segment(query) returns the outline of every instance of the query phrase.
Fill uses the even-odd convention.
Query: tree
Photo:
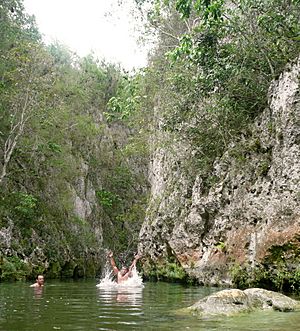
[[[253,120],[267,105],[267,92],[272,80],[276,78],[288,62],[299,55],[300,47],[299,41],[300,25],[300,4],[298,0],[266,0],[256,1],[252,0],[234,1],[230,5],[224,0],[166,0],[148,1],[138,1],[138,3],[148,9],[149,19],[156,22],[160,36],[156,52],[152,58],[153,68],[157,75],[156,80],[157,86],[152,97],[159,101],[159,107],[163,130],[177,134],[178,138],[191,143],[196,152],[195,156],[201,164],[197,166],[205,173],[209,170],[212,163],[216,157],[221,155],[231,141],[247,131],[247,127]],[[173,45],[168,35],[161,32],[173,30],[173,34],[179,41]],[[179,15],[184,25],[179,25],[174,18]]]
[[[21,1],[17,0],[4,0],[0,5],[0,14],[1,18],[0,25],[0,94],[1,98],[0,113],[1,124],[0,127],[0,155],[1,159],[0,170],[0,186],[7,175],[8,167],[19,140],[22,135],[31,116],[33,116],[35,111],[40,110],[43,100],[40,92],[43,87],[47,90],[49,83],[49,57],[46,56],[39,44],[40,36],[36,27],[33,17],[26,15]]]
[[[9,66],[6,71],[2,73],[2,80],[6,82],[6,89],[3,89],[2,100],[4,104],[2,110],[7,117],[5,122],[6,126],[6,132],[2,132],[1,139],[1,156],[2,158],[0,172],[0,186],[7,175],[9,164],[20,138],[24,133],[26,127],[33,116],[42,116],[42,113],[46,111],[47,102],[51,96],[49,92],[53,83],[54,75],[51,68],[52,64],[52,60],[39,44],[27,42],[23,42],[16,47],[11,48],[6,54],[5,60],[9,61]]]

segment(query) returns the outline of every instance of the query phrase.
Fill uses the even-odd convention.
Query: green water
[[[207,319],[197,319],[196,317],[175,315],[175,310],[192,304],[199,299],[217,290],[216,288],[193,287],[187,287],[176,284],[160,283],[146,283],[144,289],[136,292],[123,290],[105,291],[96,287],[96,281],[87,280],[83,281],[47,281],[45,287],[42,291],[29,287],[29,283],[0,283],[0,331],[24,331],[77,330],[164,330],[233,330],[244,331],[263,330],[281,331],[300,330],[300,313],[282,313],[273,311],[254,313],[233,318]]]

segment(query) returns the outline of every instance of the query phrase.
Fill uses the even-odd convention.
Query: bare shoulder
[[[35,284],[30,285],[30,287],[42,287],[45,285],[41,285],[37,283],[33,283]]]

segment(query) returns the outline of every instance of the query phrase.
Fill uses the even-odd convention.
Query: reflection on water
[[[33,287],[34,295],[36,299],[41,299],[43,294],[43,291],[44,287]]]
[[[143,293],[143,289],[142,287],[138,288],[125,288],[119,287],[121,288],[107,289],[99,288],[99,296],[101,301],[105,303],[109,303],[109,304],[117,302],[121,303],[125,303],[129,304],[133,306],[140,306],[142,305]]]
[[[48,280],[44,288],[30,288],[28,283],[0,283],[0,331],[51,331],[55,330],[74,331],[112,330],[117,331],[138,330],[153,331],[178,331],[185,330],[194,331],[205,330],[209,331],[216,330],[245,331],[280,331],[299,330],[300,320],[300,313],[283,313],[271,311],[246,314],[229,318],[217,318],[207,319],[190,316],[177,315],[176,310],[190,305],[207,295],[220,289],[204,287],[186,287],[178,284],[156,283],[145,283],[143,287],[135,286],[115,286],[103,288],[97,285],[95,280],[73,281],[54,281]]]
[[[101,311],[99,317],[98,330],[135,330],[140,325],[143,318],[143,290],[144,286],[141,278],[135,268],[132,271],[132,276],[126,281],[119,284],[114,280],[111,271],[106,272],[104,276],[97,285],[99,296],[99,303],[101,303]]]
[[[101,288],[98,289],[99,293],[99,301],[101,304],[101,310],[99,311],[98,330],[135,330],[140,323],[140,319],[143,315],[143,310],[142,306],[143,302],[143,288],[138,288],[130,289],[122,287],[124,288],[115,288],[110,290]]]

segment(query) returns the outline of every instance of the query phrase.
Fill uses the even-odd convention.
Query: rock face
[[[188,311],[201,315],[205,317],[212,315],[231,315],[244,312],[250,312],[259,309],[272,309],[284,312],[299,310],[300,306],[299,302],[279,293],[258,288],[252,288],[244,291],[236,289],[220,291],[202,299],[192,306],[187,308]]]
[[[300,304],[299,302],[288,297],[280,293],[275,292],[262,289],[258,288],[251,288],[244,291],[250,299],[252,305],[256,307],[262,307],[263,309],[267,309],[272,308],[272,309],[284,312],[293,311],[300,308]]]
[[[201,283],[212,284],[231,284],[242,270],[246,272],[244,276],[258,279],[257,270],[265,270],[268,274],[265,280],[261,275],[260,280],[267,281],[273,273],[275,282],[280,283],[280,270],[287,273],[299,270],[300,234],[300,96],[299,90],[300,60],[289,67],[269,89],[269,106],[254,123],[251,134],[233,142],[221,158],[215,160],[211,178],[211,185],[207,186],[197,173],[189,174],[183,165],[186,160],[193,157],[193,149],[189,146],[181,146],[174,140],[172,154],[169,148],[160,148],[155,150],[151,167],[151,176],[152,194],[147,218],[140,233],[140,249],[146,256],[144,265],[146,272],[154,265],[165,264],[174,258],[190,277],[195,278]],[[284,286],[283,281],[278,287]]]
[[[47,278],[70,277],[94,277],[99,274],[106,261],[105,248],[112,246],[112,240],[118,242],[118,230],[114,222],[117,216],[123,214],[126,206],[127,217],[131,217],[131,232],[136,236],[138,232],[137,225],[133,224],[135,219],[130,213],[130,207],[138,202],[138,198],[144,197],[148,188],[144,183],[146,179],[146,169],[144,160],[137,162],[132,157],[122,158],[119,150],[125,146],[131,134],[127,127],[115,124],[108,125],[102,118],[93,118],[99,130],[95,134],[85,138],[84,142],[77,143],[76,148],[64,156],[67,160],[64,172],[58,167],[51,167],[48,173],[43,175],[43,189],[37,187],[36,182],[30,179],[31,196],[24,190],[24,194],[16,197],[22,202],[7,209],[7,214],[2,219],[0,214],[0,280],[32,278],[41,273],[45,274]],[[119,227],[128,225],[124,222],[119,217],[118,222]],[[118,204],[112,205],[113,197],[118,197]],[[136,177],[141,181],[136,184],[132,178]],[[68,143],[73,147],[74,142],[69,139]],[[116,205],[123,207],[115,211]],[[15,211],[20,209],[22,213],[16,214]],[[110,238],[106,233],[113,233]],[[136,207],[133,212],[139,213]],[[122,192],[126,192],[126,196],[122,196]],[[122,237],[126,231],[122,229]],[[139,194],[134,195],[136,189]],[[31,215],[27,210],[33,211]],[[117,190],[118,195],[113,194]],[[98,114],[97,108],[94,113]]]
[[[214,315],[218,314],[223,315],[228,315],[241,312],[250,312],[252,309],[250,298],[243,291],[236,289],[230,290],[224,290],[211,295],[202,299],[196,303],[192,306],[187,309],[204,315]]]

